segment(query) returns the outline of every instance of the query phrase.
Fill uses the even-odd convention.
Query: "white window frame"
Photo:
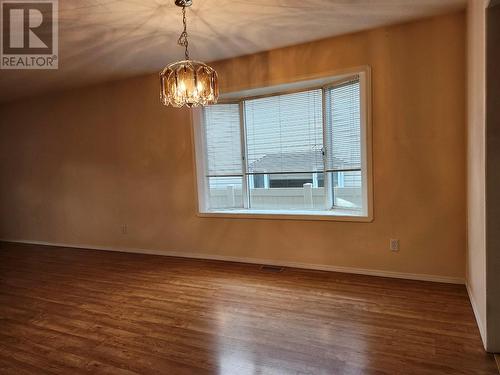
[[[241,130],[243,167],[243,209],[208,209],[208,190],[206,174],[207,167],[205,138],[203,127],[203,109],[197,108],[192,110],[192,133],[196,178],[196,188],[198,200],[198,216],[204,217],[266,219],[347,221],[362,222],[373,222],[373,184],[372,161],[372,123],[371,70],[369,66],[364,66],[330,73],[325,77],[311,77],[296,82],[269,86],[261,88],[232,92],[220,96],[219,103],[240,103]],[[316,89],[320,88],[325,89],[354,75],[359,75],[361,101],[360,105],[361,131],[361,166],[363,211],[335,207],[323,210],[283,210],[253,209],[249,208],[249,202],[248,185],[246,173],[246,146],[244,118],[244,100],[261,96],[279,95],[292,92]],[[325,189],[327,185],[328,173],[325,177]],[[326,199],[331,201],[330,194],[326,194]],[[327,202],[330,208],[333,202]],[[322,122],[326,127],[326,121]]]

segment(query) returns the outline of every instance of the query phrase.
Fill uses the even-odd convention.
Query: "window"
[[[368,150],[369,144],[367,70],[345,77],[334,77],[327,83],[310,88],[314,82],[306,83],[290,92],[289,87],[259,90],[248,95],[235,95],[225,103],[204,107],[196,124],[196,149],[200,207],[200,213],[275,215],[370,217],[370,210],[368,197],[370,192]]]

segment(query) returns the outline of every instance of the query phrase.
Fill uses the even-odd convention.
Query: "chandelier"
[[[216,103],[218,98],[218,76],[214,69],[202,62],[191,60],[189,56],[187,27],[186,16],[186,7],[192,6],[192,0],[175,0],[175,4],[182,8],[182,15],[184,28],[178,40],[177,44],[185,48],[185,59],[168,65],[160,72],[160,83],[161,87],[160,98],[162,104],[168,106],[181,107],[185,105],[188,107],[202,106]]]

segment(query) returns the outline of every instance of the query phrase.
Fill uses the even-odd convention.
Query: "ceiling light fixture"
[[[184,28],[178,40],[177,44],[185,48],[185,60],[180,61],[170,64],[163,69],[160,74],[160,82],[161,86],[160,99],[162,104],[177,107],[181,107],[185,105],[189,107],[193,107],[201,105],[216,104],[218,97],[218,76],[214,69],[202,62],[191,60],[189,56],[187,27],[186,16],[186,7],[192,6],[192,0],[175,0],[175,4],[182,8],[183,24]]]

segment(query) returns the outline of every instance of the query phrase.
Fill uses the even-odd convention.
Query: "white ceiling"
[[[59,71],[25,70],[0,70],[0,101],[48,91],[158,71],[166,64],[183,56],[183,51],[176,43],[181,27],[180,9],[175,6],[173,0],[61,0],[59,4],[59,32],[60,48]],[[256,0],[193,0],[193,6],[188,9],[188,27],[191,57],[199,60],[212,61],[322,38],[444,13],[464,8],[466,0]]]

